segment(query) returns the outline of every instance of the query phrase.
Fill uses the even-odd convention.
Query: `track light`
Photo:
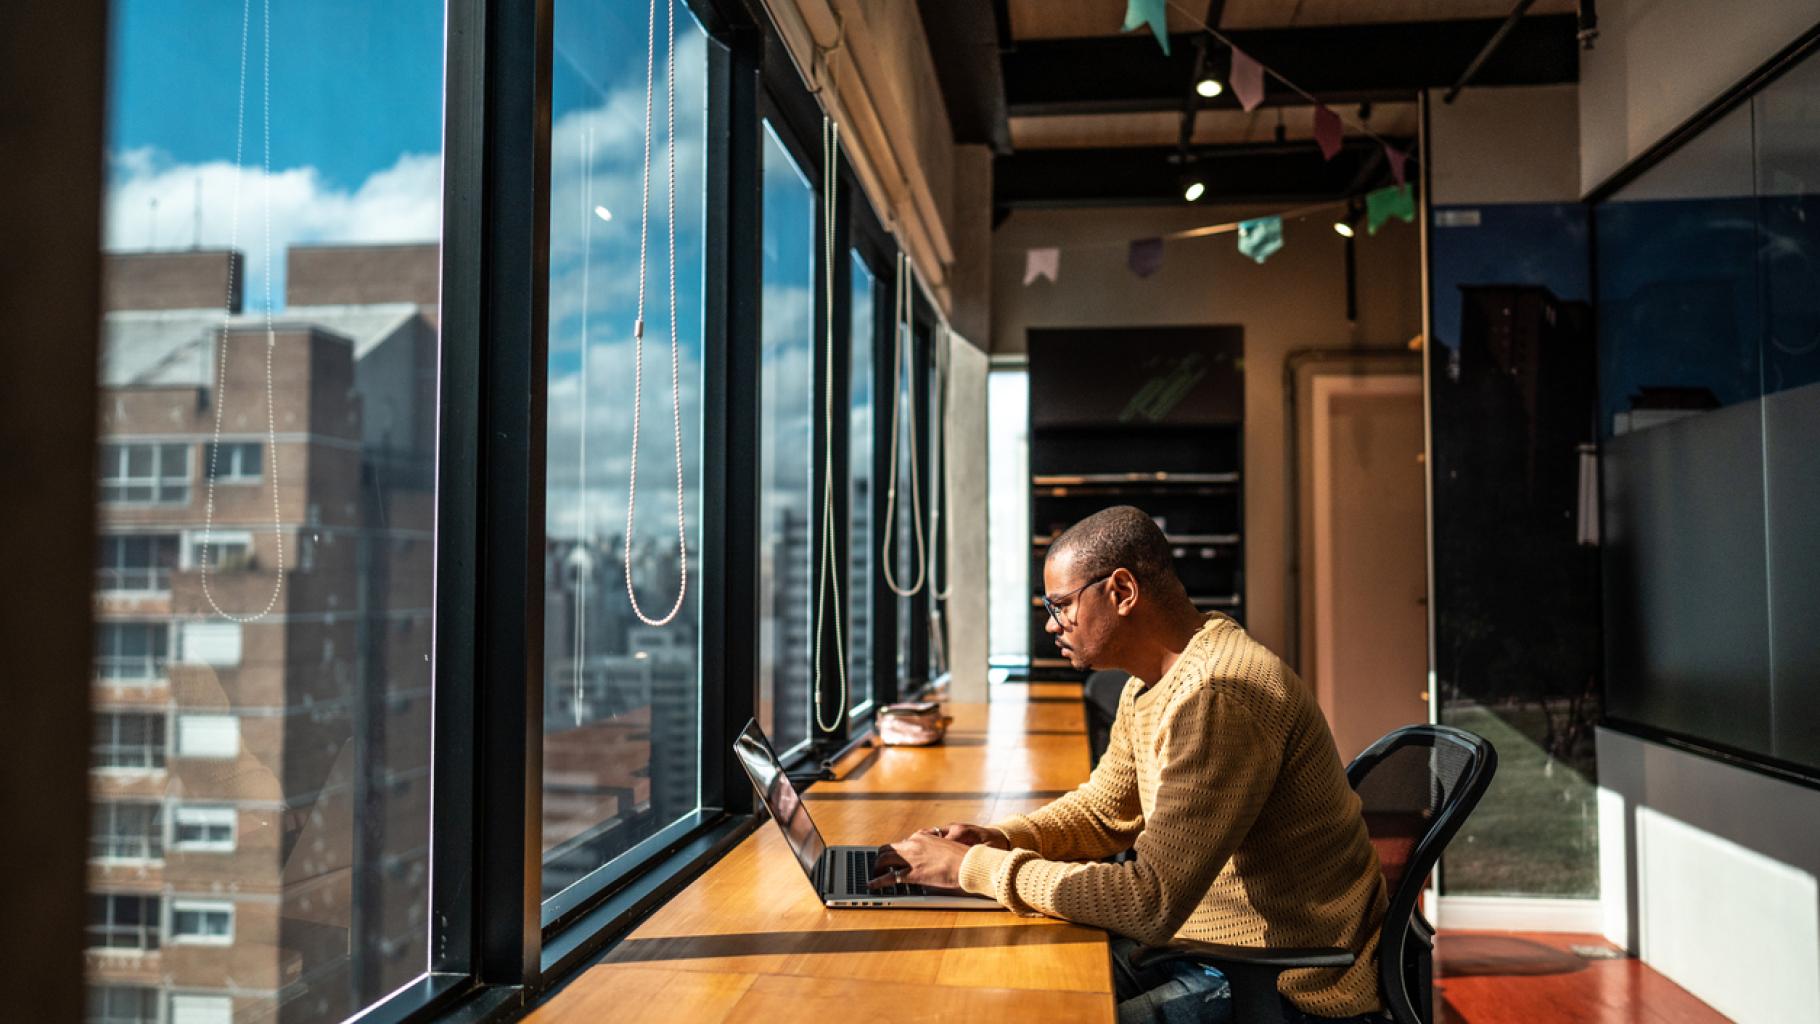
[[[1213,98],[1219,96],[1223,91],[1223,85],[1216,79],[1210,76],[1202,79],[1196,84],[1196,91],[1199,96],[1206,98]]]
[[[1363,206],[1360,200],[1355,197],[1348,200],[1347,209],[1342,218],[1336,220],[1332,226],[1336,233],[1345,238],[1350,239],[1356,236],[1356,226],[1363,214]]]
[[[1194,202],[1200,199],[1204,194],[1206,190],[1205,183],[1197,179],[1190,182],[1184,190],[1184,199],[1189,202]]]

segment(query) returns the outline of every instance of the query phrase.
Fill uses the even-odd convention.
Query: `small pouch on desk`
[[[883,705],[877,712],[876,723],[880,742],[885,745],[898,746],[925,746],[940,743],[945,732],[946,720],[942,714],[940,704],[935,702],[911,702]]]

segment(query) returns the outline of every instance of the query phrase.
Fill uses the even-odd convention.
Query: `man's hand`
[[[1010,849],[1010,842],[1002,831],[982,825],[960,822],[952,822],[933,831],[938,836],[956,841],[966,846],[984,845],[1003,850]]]
[[[869,881],[870,888],[877,889],[899,884],[914,884],[932,888],[955,890],[960,888],[958,874],[969,845],[938,835],[935,828],[916,833],[902,841],[882,847],[875,866],[879,874]]]

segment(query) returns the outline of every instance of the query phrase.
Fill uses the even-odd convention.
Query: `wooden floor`
[[[1437,939],[1437,1024],[1703,1024],[1728,1020],[1692,995],[1645,964],[1633,959],[1587,959],[1572,951],[1572,947],[1609,947],[1600,936],[1551,933],[1442,932]]]

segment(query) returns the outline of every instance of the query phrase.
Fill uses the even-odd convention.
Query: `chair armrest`
[[[1209,943],[1190,940],[1178,940],[1169,946],[1145,949],[1133,957],[1133,965],[1141,968],[1175,959],[1188,959],[1215,967],[1230,966],[1284,970],[1315,968],[1337,968],[1350,966],[1356,961],[1353,952],[1339,948],[1291,948],[1243,946]]]

